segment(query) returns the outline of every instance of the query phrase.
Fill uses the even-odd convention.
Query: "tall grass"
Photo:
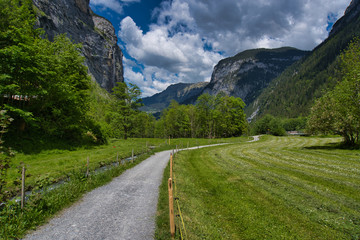
[[[176,158],[174,169],[177,181],[177,196],[180,200],[187,229],[188,239],[326,239],[360,239],[360,150],[347,150],[338,148],[341,139],[335,138],[271,137],[265,136],[260,142],[246,143],[215,147],[180,153]],[[158,228],[157,232],[163,231]]]

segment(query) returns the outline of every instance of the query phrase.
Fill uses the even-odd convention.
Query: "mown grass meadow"
[[[177,193],[175,197],[179,198],[187,232],[187,239],[360,239],[360,150],[348,150],[340,148],[341,138],[291,137],[277,137],[263,136],[260,141],[251,143],[242,143],[183,152],[179,153],[175,158],[174,171],[176,177]],[[157,233],[169,230],[158,224]],[[166,204],[159,205],[159,214],[162,208],[166,209]],[[167,194],[166,190],[162,189],[162,195]],[[161,237],[157,239],[167,239]]]

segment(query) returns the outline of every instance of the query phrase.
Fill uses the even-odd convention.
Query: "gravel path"
[[[49,239],[53,240],[86,239],[103,239],[140,240],[153,239],[155,227],[155,220],[158,198],[158,192],[162,178],[164,169],[169,161],[170,151],[164,151],[155,154],[133,168],[126,171],[120,176],[116,178],[110,183],[94,190],[85,195],[79,202],[67,209],[60,215],[54,218],[47,224],[35,232],[28,235],[25,239],[32,240]]]
[[[114,239],[121,240],[141,240],[154,239],[155,221],[159,190],[164,170],[169,160],[171,151],[163,151],[156,154],[145,160],[133,168],[128,170],[108,184],[98,188],[88,193],[78,202],[58,215],[36,231],[26,236],[24,239],[31,240],[68,240],[72,239],[91,240],[110,240]],[[188,149],[204,148],[209,146],[200,146]],[[210,146],[221,145],[223,144],[215,144]]]

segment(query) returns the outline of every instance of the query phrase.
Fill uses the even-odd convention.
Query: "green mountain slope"
[[[353,1],[344,15],[334,26],[328,38],[311,52],[311,54],[293,65],[284,71],[278,78],[274,79],[266,89],[262,93],[246,110],[247,115],[253,117],[258,117],[268,113],[276,116],[287,117],[291,117],[304,116],[308,115],[310,109],[315,99],[321,96],[325,91],[333,88],[336,82],[336,60],[339,55],[348,45],[353,38],[360,35],[360,1]]]

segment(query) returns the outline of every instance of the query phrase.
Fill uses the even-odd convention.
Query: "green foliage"
[[[244,102],[239,98],[231,97],[220,94],[214,96],[207,94],[203,94],[198,99],[195,105],[179,105],[176,101],[172,101],[167,109],[163,111],[161,118],[158,121],[155,126],[155,136],[162,137],[170,136],[171,137],[205,137],[209,138],[224,137],[241,136],[246,131],[247,125],[243,109],[245,106]]]
[[[3,21],[0,25],[0,103],[15,120],[11,131],[13,136],[25,135],[27,130],[32,131],[37,130],[48,135],[68,140],[79,140],[94,124],[86,116],[89,107],[87,98],[90,85],[90,78],[87,73],[87,69],[83,64],[84,59],[80,54],[81,45],[74,44],[64,35],[57,36],[53,42],[41,38],[42,30],[33,28],[36,19],[33,13],[32,1],[28,0],[23,1],[17,0],[1,0],[0,5],[0,14]]]
[[[110,114],[110,118],[112,122],[116,125],[117,129],[121,135],[126,139],[131,135],[130,131],[136,127],[136,122],[140,113],[138,109],[141,105],[141,92],[138,86],[130,83],[128,85],[124,82],[118,82],[117,85],[113,89],[113,94],[117,100],[112,103],[112,111]],[[146,120],[146,118],[143,119]]]
[[[334,90],[328,92],[324,96],[317,100],[311,111],[308,128],[311,133],[333,133],[338,134],[344,137],[344,142],[349,145],[354,145],[359,143],[360,127],[360,43],[359,39],[355,39],[349,46],[347,50],[340,57],[341,60],[340,65],[341,73],[339,81]]]
[[[294,118],[284,119],[283,122],[283,126],[286,131],[295,131],[304,130],[306,127],[307,122],[307,118],[303,117],[297,117],[299,118]]]
[[[286,133],[281,120],[282,119],[276,118],[274,116],[267,114],[262,118],[257,121],[256,122],[252,130],[254,135],[263,134],[270,134],[276,136],[282,136],[286,135]]]
[[[4,135],[7,131],[8,126],[9,126],[13,119],[9,117],[6,113],[6,110],[0,110],[0,203],[4,201],[6,198],[5,187],[7,184],[7,172],[10,167],[10,162],[11,158],[14,154],[11,148],[7,148],[3,146],[4,140],[3,142],[3,137]]]
[[[343,25],[337,33],[331,36],[316,48],[306,57],[285,70],[279,77],[273,80],[270,84],[252,104],[247,107],[246,111],[247,115],[251,115],[256,109],[259,109],[258,116],[260,118],[266,114],[271,114],[274,116],[292,118],[302,116],[308,116],[311,108],[315,100],[323,95],[327,91],[333,89],[337,81],[339,73],[337,70],[337,61],[342,52],[348,45],[355,36],[359,36],[360,30],[360,15],[354,17],[351,21],[343,21]]]

